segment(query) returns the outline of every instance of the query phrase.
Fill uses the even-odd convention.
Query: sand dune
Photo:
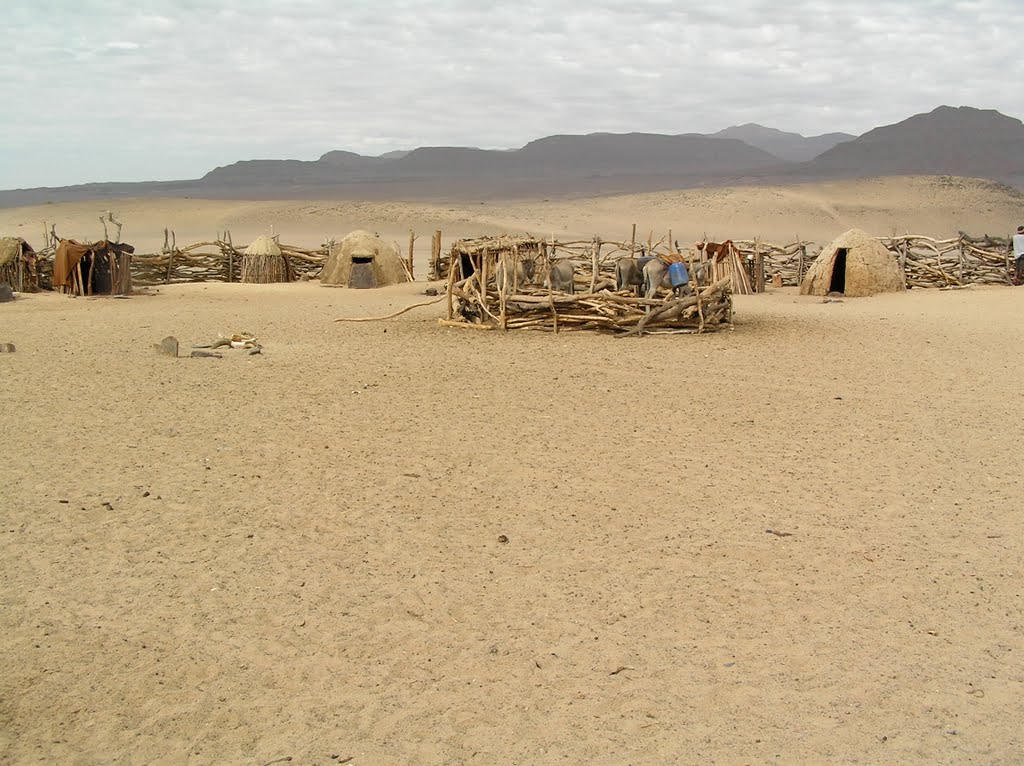
[[[830,183],[771,187],[746,186],[606,197],[471,203],[426,203],[335,201],[234,201],[187,199],[153,199],[56,204],[0,210],[0,234],[24,236],[30,243],[40,241],[44,221],[56,225],[60,235],[91,240],[103,236],[98,219],[109,208],[125,223],[122,238],[146,253],[160,249],[165,226],[174,230],[179,244],[211,239],[229,228],[236,243],[242,243],[272,231],[289,243],[311,247],[356,228],[368,228],[407,247],[409,229],[418,232],[417,258],[425,264],[431,232],[440,227],[447,242],[455,238],[508,231],[565,237],[589,237],[596,233],[609,240],[629,238],[632,223],[637,223],[639,239],[671,233],[683,244],[703,237],[743,239],[759,236],[772,241],[791,241],[798,236],[823,243],[854,226],[878,235],[906,232],[946,237],[959,230],[1006,235],[1018,224],[1024,194],[987,181],[952,178],[890,178]]]

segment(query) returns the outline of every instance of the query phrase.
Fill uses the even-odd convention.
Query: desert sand
[[[124,225],[121,239],[136,246],[138,252],[160,252],[166,227],[174,232],[178,246],[212,239],[229,229],[236,244],[246,244],[261,235],[277,234],[284,243],[316,248],[329,238],[339,239],[354,229],[367,228],[396,243],[406,253],[410,229],[417,234],[415,249],[417,267],[424,276],[433,230],[441,229],[445,248],[456,238],[509,232],[566,238],[600,236],[607,241],[628,241],[635,223],[638,241],[657,240],[670,231],[683,247],[705,236],[713,240],[761,238],[785,244],[801,237],[823,245],[850,228],[860,228],[876,236],[910,233],[946,238],[960,230],[1004,236],[1014,231],[1024,208],[1024,193],[986,181],[956,178],[889,178],[789,186],[715,188],[587,198],[467,202],[463,199],[437,203],[335,200],[235,201],[192,199],[137,199],[63,203],[0,210],[0,236],[21,236],[38,248],[45,227],[55,225],[58,235],[91,242],[104,236],[99,218],[111,210]]]
[[[619,339],[584,333],[482,333],[438,326],[439,304],[385,322],[337,323],[332,319],[385,314],[423,299],[424,282],[372,291],[321,288],[315,283],[178,285],[125,299],[27,295],[0,307],[0,342],[14,341],[17,353],[0,355],[0,433],[7,463],[0,498],[0,762],[19,763],[292,764],[820,763],[1013,764],[1024,761],[1024,564],[1024,520],[1020,514],[1023,292],[1010,288],[921,291],[824,303],[788,288],[737,298],[735,330],[706,335]],[[663,228],[688,192],[645,199],[561,201],[510,204],[494,214],[456,207],[440,225],[456,234],[518,227],[603,235],[642,211]],[[348,203],[314,209],[167,200],[117,210],[132,225],[181,217],[196,235],[218,226],[261,233],[266,209],[278,210],[279,231],[307,241],[361,218]],[[898,212],[898,198],[881,205],[887,181],[862,199],[854,186],[828,198],[820,234],[877,215],[875,231]],[[237,330],[258,334],[263,355],[226,350],[222,359],[168,359],[152,349],[167,334],[187,347]],[[716,233],[814,236],[811,216],[785,214],[774,224],[767,204],[747,230]],[[398,234],[440,210],[393,205],[390,219],[375,204],[365,223]],[[951,224],[922,197],[900,218],[919,233],[945,234]],[[1016,213],[994,198],[991,212],[965,214],[965,228],[1006,231]],[[0,234],[35,219],[25,209],[1,211]],[[746,190],[803,205],[799,191]],[[705,201],[719,211],[743,206],[715,193]]]

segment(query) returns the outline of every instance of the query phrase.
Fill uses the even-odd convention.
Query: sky
[[[3,0],[4,50],[0,62],[0,189],[60,186],[91,182],[196,179],[215,167],[246,159],[313,159],[336,148],[370,155],[419,146],[514,148],[549,134],[598,132],[709,133],[748,121],[809,136],[836,131],[858,134],[945,105],[995,109],[1014,118],[1024,116],[1024,4],[1019,0],[912,1],[724,0],[697,3],[666,0],[563,0],[507,2],[448,0]]]

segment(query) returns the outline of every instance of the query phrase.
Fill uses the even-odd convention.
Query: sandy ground
[[[438,327],[436,305],[385,323],[333,323],[334,317],[384,313],[420,299],[421,284],[371,291],[328,290],[307,285],[185,285],[125,300],[30,296],[0,307],[0,340],[17,343],[17,353],[0,355],[0,431],[6,463],[0,498],[0,761],[5,763],[265,764],[290,755],[294,764],[437,764],[812,763],[1017,764],[1024,761],[1024,523],[1020,511],[1023,292],[1008,288],[935,291],[826,303],[784,290],[738,299],[736,330],[713,335],[617,339],[589,334],[483,333]],[[158,357],[151,344],[172,333],[186,345],[238,329],[259,333],[266,354],[209,360]]]
[[[1022,223],[1023,193],[984,181],[954,178],[890,178],[792,186],[716,188],[592,198],[471,202],[417,203],[394,201],[234,201],[191,199],[157,199],[64,203],[0,210],[0,236],[21,236],[38,248],[43,241],[43,231],[53,225],[60,236],[92,241],[104,237],[99,218],[109,210],[124,224],[122,239],[136,246],[139,252],[160,252],[165,227],[174,232],[178,246],[214,239],[228,229],[235,244],[246,244],[259,235],[278,234],[284,243],[316,248],[330,238],[339,239],[355,228],[371,229],[407,252],[410,229],[416,232],[415,257],[419,273],[425,275],[433,230],[442,230],[445,249],[453,239],[506,232],[565,238],[600,236],[606,241],[628,241],[635,223],[639,243],[669,235],[684,247],[705,236],[715,240],[760,238],[784,244],[804,237],[823,245],[852,227],[862,228],[876,236],[910,233],[943,238],[956,236],[957,230],[1006,236]]]

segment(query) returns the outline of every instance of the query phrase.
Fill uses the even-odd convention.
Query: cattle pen
[[[732,295],[729,277],[700,284],[704,269],[690,267],[694,277],[682,290],[663,289],[643,297],[628,289],[617,289],[615,263],[632,252],[625,243],[607,243],[598,238],[570,242],[506,236],[456,241],[446,262],[446,317],[440,321],[443,325],[481,329],[530,329],[557,332],[565,330],[589,330],[624,335],[651,333],[702,333],[732,326]],[[552,268],[559,263],[570,263],[572,276],[568,291],[552,289]],[[684,256],[669,249],[662,257],[673,262],[685,262]],[[528,261],[536,267],[531,279],[525,279],[528,270],[523,268]]]

